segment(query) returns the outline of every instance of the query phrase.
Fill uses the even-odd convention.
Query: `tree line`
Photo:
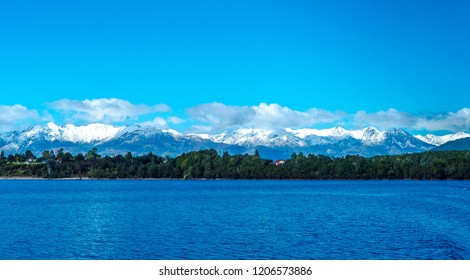
[[[260,157],[258,151],[253,155],[229,155],[226,151],[220,156],[215,149],[185,153],[174,158],[160,156],[150,153],[144,155],[134,156],[129,151],[126,155],[102,156],[95,148],[84,154],[73,155],[61,149],[55,151],[45,151],[37,158],[31,151],[27,151],[23,154],[11,154],[6,157],[2,150],[0,157],[0,177],[71,178],[123,179],[158,178],[193,179],[349,179],[398,179],[437,180],[452,179],[461,180],[470,179],[470,151],[438,151],[390,156],[377,156],[369,158],[355,155],[336,158],[323,155],[314,155],[292,154],[291,158],[284,161],[275,162]]]

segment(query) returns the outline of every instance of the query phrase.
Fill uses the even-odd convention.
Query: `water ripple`
[[[2,181],[0,183],[0,259],[470,259],[470,200],[470,182],[382,181],[83,181]]]

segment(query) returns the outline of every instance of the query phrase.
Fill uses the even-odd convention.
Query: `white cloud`
[[[4,105],[0,105],[0,130],[4,131],[11,130],[17,130],[21,129],[25,126],[31,125],[36,122],[40,119],[38,112],[35,110],[31,110],[26,107],[22,105],[17,104],[12,106]]]
[[[470,132],[470,108],[463,108],[459,111],[425,115],[415,114],[399,111],[393,108],[370,113],[362,110],[352,114],[347,114],[341,111],[335,112],[313,108],[303,111],[295,110],[285,106],[264,103],[254,106],[231,106],[220,103],[210,103],[188,108],[187,112],[191,118],[188,125],[190,131],[207,133],[219,131],[223,129],[250,128],[269,128],[273,129],[314,127],[321,124],[335,126],[341,124],[347,127],[358,127],[375,126],[383,130],[394,128],[401,128],[418,131],[459,131]],[[49,104],[52,109],[64,113],[65,119],[74,124],[80,121],[109,123],[130,120],[135,120],[137,124],[154,126],[160,128],[167,128],[172,125],[179,125],[188,121],[175,116],[165,118],[152,116],[152,114],[171,111],[167,105],[158,105],[152,106],[141,104],[133,104],[125,100],[113,98],[109,99],[74,100],[64,99]],[[20,130],[32,125],[53,120],[54,111],[45,111],[39,112],[21,105],[17,104],[12,106],[0,105],[0,131]],[[138,123],[140,117],[146,115],[147,120],[151,116],[154,120]]]
[[[354,116],[354,121],[356,126],[361,128],[368,126],[373,126],[377,127],[381,129],[400,128],[411,128],[415,126],[417,119],[417,117],[405,112],[400,112],[393,108],[391,108],[386,111],[380,111],[373,113],[368,113],[362,110],[357,112]]]
[[[210,124],[216,129],[225,129],[241,127],[272,128],[296,128],[310,126],[321,123],[329,123],[343,118],[346,114],[340,111],[334,112],[313,108],[304,112],[293,110],[287,107],[282,106],[278,104],[270,104],[262,103],[257,106],[228,106],[221,103],[210,103],[192,107],[187,110],[190,116],[196,120]]]
[[[169,120],[167,121],[173,124],[180,124],[186,122],[184,119],[179,118],[175,116],[172,116],[170,117],[166,120]]]
[[[228,128],[242,125],[247,123],[255,117],[255,111],[251,107],[245,106],[229,106],[219,103],[213,102],[215,103],[204,104],[189,108],[187,111],[191,117],[199,121],[209,123],[218,128]]]
[[[210,126],[198,125],[193,125],[189,130],[190,133],[210,133],[214,132],[214,127]]]
[[[416,123],[415,128],[433,131],[440,130],[447,130],[455,132],[462,131],[470,131],[470,108],[462,108],[456,112],[452,112],[441,114],[426,118],[419,118]]]
[[[167,123],[164,119],[160,117],[156,117],[155,119],[154,117],[153,123],[155,126],[162,127],[167,127]]]
[[[306,127],[321,123],[329,123],[343,118],[346,114],[342,112],[332,112],[320,109],[312,108],[304,112],[291,109],[287,107],[276,104],[268,104],[262,103],[258,106],[254,106],[250,107],[255,111],[255,117],[253,120],[253,124],[255,127],[259,125],[261,126],[277,128],[293,128]]]
[[[163,118],[159,117],[155,117],[152,121],[142,122],[143,123],[138,123],[138,125],[145,126],[149,126],[159,128],[168,128],[168,124],[167,123]]]
[[[103,122],[107,123],[118,122],[122,122],[128,119],[137,119],[139,116],[159,112],[166,112],[171,110],[167,105],[163,104],[151,106],[141,104],[137,105],[133,104],[126,100],[111,98],[109,99],[104,98],[100,99],[73,100],[65,99],[56,101],[51,104],[51,107],[66,114],[72,114],[72,118],[75,120],[84,120],[90,122]]]
[[[387,129],[400,127],[401,128],[417,130],[438,131],[451,131],[455,132],[462,131],[470,131],[470,108],[465,108],[461,109],[456,112],[450,112],[442,114],[432,114],[424,116],[420,115],[413,115],[409,113],[397,111],[398,110],[392,108],[386,111],[380,111],[373,113],[369,113],[362,111],[357,112],[354,116],[354,122],[357,127],[362,127],[371,125],[376,126],[381,129]]]

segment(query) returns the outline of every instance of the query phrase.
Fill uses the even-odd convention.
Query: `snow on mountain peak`
[[[116,135],[123,127],[115,127],[111,125],[99,124],[100,123],[83,126],[77,126],[70,124],[63,126],[59,126],[54,123],[50,122],[45,126],[37,126],[25,131],[19,138],[25,140],[31,138],[43,138],[50,141],[68,141],[76,143],[88,143],[108,140]]]
[[[53,132],[59,132],[59,126],[52,122],[48,122],[50,123],[47,123],[46,127],[52,131]]]
[[[145,125],[131,125],[120,128],[120,130],[111,138],[116,138],[121,137],[126,134],[132,134],[136,136],[140,136],[149,137],[153,136],[157,134],[162,134],[160,133],[169,134],[175,138],[184,136],[184,135],[177,131],[173,129],[163,129],[157,126],[144,124]]]
[[[287,131],[285,132],[291,133],[300,138],[303,139],[311,135],[323,137],[337,137],[352,136],[352,135],[351,131],[350,131],[338,126],[339,127],[335,127],[326,129],[311,129],[307,128],[295,129],[296,130],[288,128],[284,130]]]
[[[309,136],[312,135],[320,136],[318,135],[321,134],[321,130],[315,129],[303,128],[294,130],[289,128],[284,129],[287,133],[291,133],[299,138],[304,139]]]
[[[338,126],[331,129],[331,131],[330,136],[334,136],[339,137],[350,134],[349,131],[346,130],[342,127]]]
[[[408,133],[404,130],[400,128],[393,128],[389,130],[385,133],[396,135],[408,135]]]
[[[429,134],[424,136],[419,135],[413,136],[402,129],[393,129],[386,131],[381,131],[374,127],[367,127],[362,129],[348,130],[342,127],[336,127],[325,129],[306,128],[277,130],[273,129],[243,128],[236,130],[224,131],[218,134],[182,134],[175,130],[151,125],[132,125],[119,127],[97,123],[83,126],[77,126],[70,124],[61,126],[51,122],[42,126],[36,126],[23,131],[16,131],[0,133],[1,149],[14,152],[30,149],[36,152],[53,147],[68,147],[76,151],[84,147],[88,148],[90,144],[106,151],[125,151],[129,148],[133,151],[145,151],[150,148],[165,154],[171,149],[182,152],[195,148],[222,147],[239,152],[243,150],[249,152],[261,146],[285,153],[293,151],[300,151],[308,153],[325,153],[333,155],[359,154],[368,156],[379,154],[397,154],[407,152],[418,152],[431,149],[432,145],[437,146],[453,140],[470,137],[470,134],[462,132],[441,136]],[[173,147],[171,143],[179,143]],[[228,145],[218,145],[222,143]]]
[[[74,142],[91,143],[91,142],[104,141],[112,138],[124,128],[122,127],[115,127],[115,126],[96,123],[85,126],[76,126],[69,124],[63,127],[59,127],[59,131],[61,132],[62,140]]]
[[[244,145],[248,144],[251,145],[255,145],[259,142],[265,142],[269,140],[271,132],[270,130],[256,129],[243,128],[231,132],[225,131],[219,134],[212,136],[211,139],[212,141],[222,143],[229,144]]]
[[[307,128],[292,130],[294,129],[286,129],[286,132],[291,133],[298,137],[302,139],[312,135],[322,137],[334,137],[338,138],[351,137],[358,140],[369,141],[377,141],[383,139],[383,132],[379,131],[374,127],[370,127],[359,130],[347,130],[342,127],[333,127],[335,128],[323,129],[307,129]]]
[[[415,135],[416,138],[424,142],[435,146],[439,146],[444,144],[450,141],[458,140],[459,139],[466,138],[470,137],[470,134],[463,132],[457,132],[457,133],[440,136],[437,136],[432,134],[428,134],[424,136],[422,135]]]
[[[362,134],[360,138],[357,138],[368,144],[374,144],[381,143],[385,138],[386,137],[385,132],[381,131],[374,127],[368,127],[362,130]]]
[[[177,137],[182,135],[181,133],[173,129],[163,129],[162,132],[171,134],[172,135]]]
[[[295,146],[293,147],[305,146],[307,145],[304,141],[285,131],[279,131],[268,129],[263,129],[243,128],[231,132],[225,131],[221,133],[216,135],[210,136],[210,140],[217,143],[222,143],[227,144],[236,145],[261,146],[273,147],[276,146]]]
[[[211,139],[211,135],[206,133],[191,133],[186,135],[191,136],[198,137],[205,140],[209,140]]]

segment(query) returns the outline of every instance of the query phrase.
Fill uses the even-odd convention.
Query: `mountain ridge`
[[[433,149],[433,151],[461,151],[470,150],[470,138],[462,138],[460,139],[459,139],[447,142],[444,144]]]
[[[364,156],[385,155],[420,152],[430,150],[437,147],[436,143],[446,143],[455,139],[468,138],[470,134],[462,132],[441,136],[437,136],[429,134],[425,136],[418,135],[414,136],[402,129],[396,128],[385,131],[381,131],[374,127],[368,127],[357,130],[347,130],[340,126],[327,129],[313,129],[309,128],[295,129],[275,129],[245,128],[224,131],[218,134],[184,134],[172,129],[165,129],[147,125],[116,126],[97,123],[84,126],[76,126],[71,124],[60,126],[52,122],[42,126],[37,126],[21,131],[15,131],[0,133],[0,150],[11,153],[24,152],[29,149],[34,153],[40,153],[44,150],[52,150],[60,148],[76,153],[85,152],[95,147],[105,154],[125,153],[129,151],[138,154],[152,152],[163,155],[173,156],[192,151],[203,149],[215,149],[220,152],[239,153],[252,153],[259,148],[261,154],[268,158],[290,157],[291,153],[322,154],[333,156],[343,156],[356,154]]]

